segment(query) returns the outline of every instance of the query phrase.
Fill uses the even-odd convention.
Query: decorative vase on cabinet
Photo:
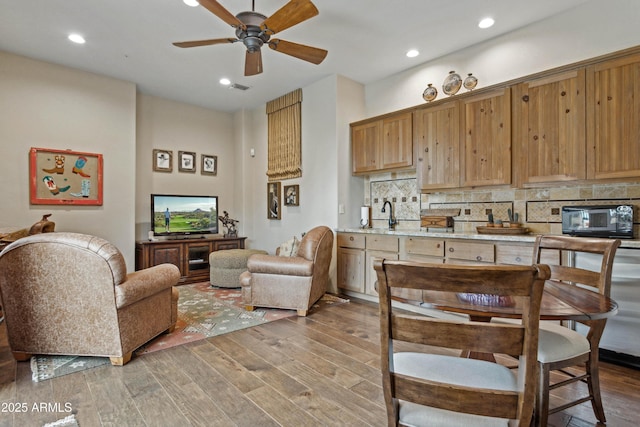
[[[469,91],[475,88],[478,82],[478,79],[471,73],[470,72],[466,78],[465,78],[463,82],[463,86]]]
[[[423,95],[423,99],[428,102],[430,102],[434,100],[437,96],[438,92],[436,88],[431,85],[433,84],[429,83],[427,88],[424,90]]]
[[[450,71],[448,76],[445,79],[443,83],[443,92],[448,95],[452,95],[456,94],[462,85],[462,80],[459,74],[454,71]]]

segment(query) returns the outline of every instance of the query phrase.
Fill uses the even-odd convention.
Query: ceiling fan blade
[[[313,47],[296,43],[278,39],[273,39],[269,41],[269,47],[274,50],[312,63],[317,65],[323,61],[329,52],[323,49]]]
[[[262,57],[260,49],[252,52],[251,52],[247,49],[245,59],[245,76],[250,76],[259,74],[263,72],[262,63]]]
[[[246,29],[245,24],[232,14],[215,0],[199,0],[200,5],[201,5],[224,21],[228,24],[234,27],[239,28]]]
[[[233,43],[237,41],[237,39],[229,38],[220,38],[218,39],[213,39],[193,41],[178,42],[174,42],[173,45],[182,48],[187,48],[203,46],[220,44],[227,43]]]
[[[261,24],[261,29],[273,34],[280,32],[297,24],[315,16],[319,14],[318,10],[310,0],[291,0]]]

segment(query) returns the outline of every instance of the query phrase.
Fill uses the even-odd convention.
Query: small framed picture
[[[193,152],[179,151],[179,172],[195,173],[196,169],[196,165],[195,163],[196,157],[196,153]]]
[[[267,209],[268,219],[279,220],[281,219],[281,182],[271,182],[267,184]]]
[[[284,187],[284,202],[285,206],[299,206],[299,185],[289,185]]]
[[[201,175],[217,175],[217,156],[207,155],[201,154]]]
[[[169,150],[155,149],[153,151],[153,171],[162,172],[167,172],[171,173],[173,168],[173,152]]]

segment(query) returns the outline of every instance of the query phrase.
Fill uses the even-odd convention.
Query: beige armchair
[[[115,246],[102,238],[76,233],[47,233],[25,237],[10,244],[0,254],[0,291],[10,347],[16,360],[27,360],[33,354],[81,355],[110,357],[112,365],[125,365],[130,359],[133,351],[159,334],[173,329],[177,319],[178,290],[173,287],[179,281],[179,269],[170,263],[127,274],[123,256]]]
[[[240,283],[242,287],[243,301],[247,310],[252,311],[256,306],[297,310],[298,316],[306,316],[308,309],[325,293],[329,277],[329,270],[333,249],[333,232],[327,226],[319,226],[307,232],[301,240],[296,256],[286,257],[260,254],[252,255],[248,260],[247,266],[248,270],[241,274]]]

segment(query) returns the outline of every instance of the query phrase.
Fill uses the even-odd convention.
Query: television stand
[[[211,252],[229,249],[244,249],[246,237],[234,237],[206,238],[205,236],[195,237],[188,236],[175,239],[150,241],[144,240],[136,241],[135,254],[135,269],[139,270],[165,263],[175,264],[180,270],[181,277],[179,284],[207,281],[210,279],[209,272],[209,256]]]

